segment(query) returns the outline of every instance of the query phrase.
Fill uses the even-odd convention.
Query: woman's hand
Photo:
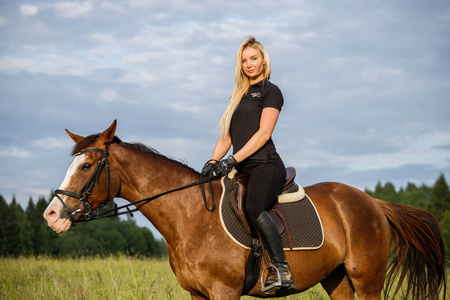
[[[226,159],[222,160],[219,163],[215,164],[215,172],[217,176],[224,176],[228,174],[233,168],[234,167],[238,165],[238,163],[236,159],[231,155]]]
[[[218,162],[219,161],[215,160],[211,159],[212,160],[207,161],[204,166],[202,170],[202,175],[207,177],[211,177],[212,176]]]

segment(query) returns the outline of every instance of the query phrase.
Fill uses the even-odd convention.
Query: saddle
[[[274,221],[280,234],[286,231],[289,243],[289,248],[293,250],[291,231],[288,223],[281,206],[280,203],[287,203],[301,200],[304,196],[304,190],[295,182],[296,170],[292,167],[288,167],[286,170],[286,180],[278,199],[278,200],[268,212]],[[229,178],[233,178],[232,190],[229,197],[230,207],[242,223],[246,231],[254,238],[258,237],[257,233],[245,209],[245,201],[247,193],[248,181],[247,177],[235,171],[229,174]]]

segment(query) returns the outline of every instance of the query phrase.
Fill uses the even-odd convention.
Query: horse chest
[[[189,292],[194,293],[198,291],[203,289],[201,283],[200,285],[201,278],[200,274],[201,270],[198,262],[192,260],[193,256],[188,256],[180,251],[173,251],[169,245],[169,260],[173,271],[176,276],[179,283],[182,288]],[[179,249],[179,244],[178,247],[173,247]]]

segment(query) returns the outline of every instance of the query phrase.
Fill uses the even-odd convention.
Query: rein
[[[219,178],[219,176],[213,176],[193,182],[187,185],[164,192],[141,200],[118,207],[115,204],[115,207],[102,213],[97,213],[96,216],[86,220],[75,221],[78,222],[83,222],[95,220],[104,218],[113,217],[126,214],[130,214],[133,218],[133,213],[137,211],[144,205],[148,203],[165,195],[199,185],[201,185],[203,191],[204,187],[203,186],[204,183],[211,183],[211,189],[212,203],[211,208],[207,205],[206,196],[202,193],[204,202],[206,207],[208,211],[213,212],[215,207],[214,200],[214,196],[211,182],[215,179]],[[139,204],[139,206],[133,209],[128,208],[136,205]],[[119,211],[125,209],[127,211]]]
[[[210,212],[213,212],[215,208],[213,188],[211,182],[221,176],[213,176],[212,171],[207,178],[203,178],[203,171],[201,174],[200,180],[191,183],[184,186],[167,191],[123,206],[117,207],[117,205],[112,209],[102,212],[97,212],[92,209],[92,206],[88,200],[95,186],[95,184],[99,182],[99,177],[104,168],[106,171],[106,183],[107,195],[105,200],[101,207],[105,206],[109,200],[110,192],[110,173],[108,161],[109,151],[109,144],[107,144],[104,150],[97,148],[88,148],[74,155],[78,156],[86,153],[95,151],[103,154],[102,158],[100,159],[94,172],[79,193],[59,189],[55,190],[54,195],[62,204],[68,214],[72,224],[89,221],[129,214],[133,217],[133,213],[139,210],[144,205],[165,195],[199,185],[201,185],[201,189],[202,195],[206,209]],[[81,203],[79,208],[74,210],[69,208],[59,195],[63,195],[79,199]],[[205,183],[209,183],[209,186],[212,199],[211,207],[208,205],[204,185]],[[84,215],[84,219],[78,220],[74,217],[78,214]],[[135,206],[139,205],[133,209],[130,209],[130,206]],[[120,210],[127,209],[124,211]]]

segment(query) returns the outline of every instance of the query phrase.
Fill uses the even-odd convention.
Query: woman
[[[234,167],[248,178],[248,186],[246,204],[246,210],[253,224],[261,237],[273,263],[279,271],[281,276],[281,284],[272,278],[266,282],[266,286],[273,286],[279,288],[296,289],[285,257],[280,236],[275,224],[267,211],[276,201],[285,181],[286,172],[285,167],[277,152],[271,137],[283,104],[283,96],[278,87],[269,81],[271,70],[269,57],[263,45],[251,36],[242,43],[238,50],[236,58],[235,83],[234,91],[220,123],[221,136],[217,142],[212,155],[205,168],[206,172],[213,170],[220,176],[227,174]],[[233,154],[226,159],[221,160],[229,150],[233,145]]]

